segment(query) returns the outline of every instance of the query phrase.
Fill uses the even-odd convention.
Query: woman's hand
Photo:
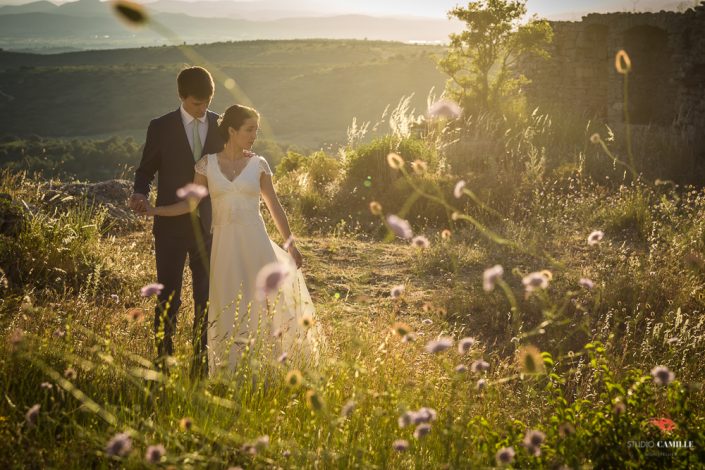
[[[290,255],[291,255],[295,262],[297,267],[297,269],[302,267],[303,262],[303,258],[301,254],[295,245],[293,243],[289,245],[288,251]]]
[[[156,214],[156,208],[151,205],[148,201],[144,201],[145,207],[145,211],[141,214],[149,217],[154,217]]]

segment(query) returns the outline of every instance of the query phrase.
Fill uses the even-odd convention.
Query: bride
[[[271,170],[266,160],[250,151],[257,136],[260,116],[255,109],[233,104],[220,119],[218,129],[226,143],[222,152],[203,156],[195,165],[194,184],[209,190],[213,212],[212,244],[210,260],[208,350],[210,372],[225,368],[234,370],[246,350],[255,348],[271,359],[299,358],[305,360],[316,360],[318,355],[318,336],[313,325],[313,305],[300,270],[303,259],[293,240],[286,216],[274,189]],[[160,217],[181,215],[195,210],[197,204],[187,198],[176,204],[148,208],[147,214]],[[260,194],[264,201],[285,244],[286,251],[270,240],[260,213]]]

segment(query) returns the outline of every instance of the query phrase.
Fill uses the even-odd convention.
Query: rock
[[[85,201],[106,209],[108,214],[103,228],[111,232],[136,229],[141,228],[143,223],[142,218],[132,213],[127,204],[129,197],[132,192],[132,182],[125,180],[109,180],[103,182],[91,183],[80,182],[62,183],[47,190],[43,197],[44,202],[51,206],[60,210],[63,207],[73,207]]]

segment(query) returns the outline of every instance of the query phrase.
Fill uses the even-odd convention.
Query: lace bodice
[[[198,173],[206,176],[213,210],[213,229],[223,225],[236,224],[264,224],[259,211],[260,203],[260,177],[262,173],[273,174],[266,160],[262,157],[252,153],[242,170],[232,181],[227,179],[221,170],[215,154],[206,155],[196,163],[195,168]]]
[[[207,176],[207,170],[208,162],[210,155],[205,155],[195,163],[195,172],[204,176]],[[260,160],[260,166],[263,172],[269,175],[272,175],[272,171],[264,157],[259,156],[252,152],[244,151],[252,158],[256,158]]]

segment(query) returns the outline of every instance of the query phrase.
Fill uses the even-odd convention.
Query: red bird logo
[[[675,422],[668,418],[653,418],[649,420],[649,423],[659,428],[663,432],[669,432],[674,430],[678,427]]]

